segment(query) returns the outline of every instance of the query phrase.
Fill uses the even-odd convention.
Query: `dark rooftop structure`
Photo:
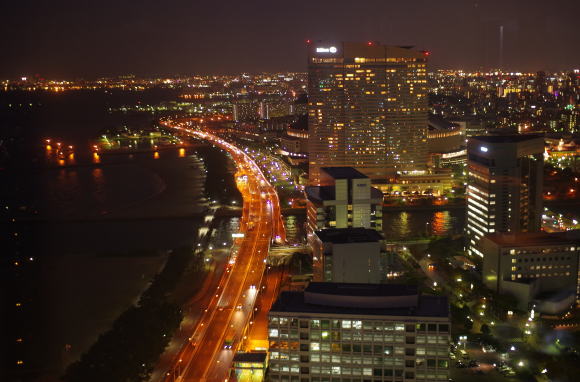
[[[330,242],[334,244],[376,242],[384,239],[376,230],[359,227],[356,228],[332,228],[316,231],[316,234],[322,242]]]
[[[505,245],[519,247],[530,246],[553,245],[578,242],[580,239],[580,230],[573,230],[573,231],[553,233],[539,232],[498,233],[486,235],[488,239],[499,245]]]
[[[429,115],[428,123],[428,127],[430,131],[435,130],[450,130],[458,127],[460,126],[456,123],[451,122],[438,115],[432,114]]]
[[[305,189],[308,199],[314,202],[319,202],[335,200],[336,199],[335,188],[334,186],[307,186]],[[370,186],[371,198],[373,200],[377,200],[378,203],[383,200],[383,193],[378,189]]]
[[[321,169],[334,179],[353,179],[368,178],[367,176],[352,167],[322,167]]]
[[[333,295],[350,296],[406,296],[417,295],[418,291],[416,285],[400,284],[368,284],[346,283],[316,282],[313,282],[306,288],[305,292],[310,293],[317,293]]]
[[[426,295],[419,294],[415,286],[391,284],[357,284],[335,283],[317,283],[313,282],[302,292],[286,291],[281,293],[269,312],[273,314],[279,313],[332,314],[362,316],[366,315],[373,316],[395,316],[436,317],[447,318],[449,314],[449,307],[447,297]]]
[[[491,143],[516,143],[539,138],[543,138],[543,135],[537,134],[509,134],[505,135],[496,135],[478,136],[474,136],[471,138],[479,141]]]
[[[238,352],[234,355],[233,362],[236,363],[240,362],[249,363],[263,363],[265,362],[267,357],[267,353],[265,352]]]

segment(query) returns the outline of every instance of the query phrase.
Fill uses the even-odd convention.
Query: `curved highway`
[[[243,208],[241,230],[245,236],[238,240],[231,255],[231,260],[209,304],[203,313],[190,339],[190,343],[183,348],[166,376],[164,381],[218,381],[223,382],[228,379],[234,352],[246,343],[248,330],[253,323],[256,297],[261,289],[261,284],[266,265],[266,259],[272,240],[285,241],[285,232],[281,217],[278,197],[274,187],[270,185],[258,167],[248,155],[238,148],[213,134],[200,130],[189,128],[186,122],[165,121],[165,125],[193,137],[206,140],[227,151],[231,156],[237,166],[236,181],[243,198]]]

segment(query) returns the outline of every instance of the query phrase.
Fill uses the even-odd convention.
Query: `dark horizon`
[[[0,79],[38,75],[45,78],[88,78],[132,73],[138,76],[163,75],[179,73],[216,74],[298,71],[306,71],[306,51],[305,40],[366,41],[370,40],[392,45],[410,45],[431,51],[431,69],[443,68],[473,70],[497,68],[501,60],[499,50],[499,29],[503,25],[503,70],[524,72],[568,70],[580,65],[579,30],[575,18],[580,12],[580,2],[571,0],[554,0],[547,7],[544,1],[534,0],[523,3],[516,0],[465,1],[461,0],[434,3],[426,0],[402,2],[366,1],[356,4],[344,0],[308,2],[301,0],[290,3],[275,3],[259,0],[252,2],[209,2],[198,4],[177,0],[161,5],[153,1],[120,3],[109,0],[82,4],[69,0],[62,0],[43,4],[28,1],[4,3],[0,9],[6,17],[0,28],[3,39],[0,46],[4,58],[0,64]]]

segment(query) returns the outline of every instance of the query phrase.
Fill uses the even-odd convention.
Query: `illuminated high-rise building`
[[[265,101],[261,101],[259,104],[259,115],[261,119],[269,119],[269,106],[267,102]]]
[[[347,166],[355,168],[373,180],[384,179],[395,172],[424,171],[428,159],[426,138],[428,111],[426,66],[428,52],[419,52],[406,47],[387,46],[372,42],[366,43],[341,42],[336,44],[326,43],[310,43],[309,56],[308,112],[309,116],[309,176],[311,185],[320,184],[320,167]]]
[[[232,105],[232,117],[235,122],[240,122],[255,121],[259,116],[259,104],[249,99],[242,99],[240,100],[236,100]]]
[[[489,234],[507,232],[513,233],[539,231],[541,224],[542,206],[543,168],[544,138],[540,135],[515,135],[477,136],[470,138],[467,145],[468,167],[467,198],[467,225],[468,253],[472,255],[485,256],[478,245],[482,237]]]

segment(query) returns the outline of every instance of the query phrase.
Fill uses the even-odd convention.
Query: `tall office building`
[[[468,165],[467,204],[467,222],[468,254],[473,255],[484,256],[478,245],[483,236],[497,232],[537,232],[541,227],[544,138],[539,135],[496,135],[494,136],[478,136],[470,138],[467,145]]]
[[[308,114],[309,118],[309,180],[314,186],[320,183],[320,167],[345,166],[354,167],[372,179],[384,179],[395,171],[423,171],[427,161],[427,147],[426,138],[428,111],[426,66],[428,53],[415,51],[407,47],[387,46],[372,42],[364,43],[343,42],[338,44],[322,43],[310,43],[309,54]]]
[[[265,101],[261,101],[259,104],[259,115],[261,119],[269,119],[269,106],[267,102]]]
[[[255,121],[259,116],[259,107],[257,103],[250,99],[241,99],[232,102],[232,117],[235,122],[240,122]]]

